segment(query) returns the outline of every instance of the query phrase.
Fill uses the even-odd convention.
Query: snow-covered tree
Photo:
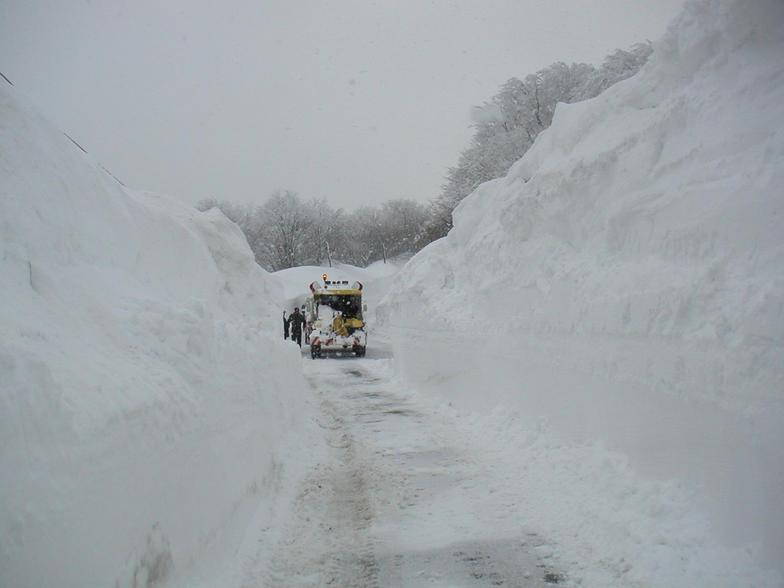
[[[311,215],[297,193],[287,190],[280,190],[271,195],[258,209],[259,226],[259,252],[262,258],[260,264],[274,271],[302,265],[305,259],[307,238],[313,222]]]
[[[324,199],[313,199],[307,207],[306,214],[310,220],[310,226],[308,230],[304,246],[305,263],[316,265],[331,264],[334,258],[334,252],[340,250],[344,237],[344,213],[342,209],[332,209]]]
[[[317,199],[305,202],[294,192],[283,190],[274,194],[260,206],[235,204],[211,198],[196,205],[201,210],[218,207],[242,229],[259,264],[272,271],[304,264],[322,264],[337,261],[363,266],[378,260],[416,252],[430,242],[445,235],[452,226],[452,213],[456,206],[481,183],[505,175],[513,163],[521,158],[532,145],[539,133],[550,126],[558,102],[570,103],[594,97],[615,83],[636,73],[646,62],[652,50],[650,43],[636,44],[629,51],[617,50],[607,56],[600,67],[579,63],[567,64],[558,62],[522,79],[510,78],[491,99],[472,110],[473,137],[470,144],[461,154],[455,166],[449,169],[441,192],[428,206],[406,199],[391,200],[378,207],[366,206],[349,213],[331,208],[326,201]]]
[[[383,229],[382,233],[386,242],[386,254],[390,257],[413,254],[418,250],[427,218],[427,209],[424,204],[410,199],[395,199],[383,203],[381,207],[380,216]]]
[[[558,102],[570,103],[594,97],[613,84],[636,73],[646,61],[652,50],[650,43],[634,45],[629,51],[617,50],[608,56],[600,68],[586,64],[557,62],[523,79],[512,78],[502,85],[498,93],[488,101],[472,110],[473,137],[470,146],[462,152],[456,165],[449,169],[440,195],[432,202],[425,232],[427,242],[445,235],[452,226],[452,212],[459,202],[484,182],[505,175],[513,163],[522,157],[533,144],[539,133],[550,126]]]

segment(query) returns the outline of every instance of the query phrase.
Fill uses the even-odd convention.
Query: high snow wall
[[[226,549],[226,531],[273,493],[284,465],[280,455],[304,427],[303,382],[296,348],[282,343],[279,331],[280,285],[256,265],[240,230],[217,211],[201,213],[163,197],[126,190],[91,161],[66,137],[46,122],[8,85],[0,79],[0,442],[0,585],[18,587],[153,586]]]
[[[406,288],[385,301],[385,323],[397,336],[401,372],[423,389],[445,394],[454,405],[479,410],[500,405],[520,412],[519,427],[545,426],[567,444],[596,443],[625,454],[641,477],[677,481],[692,493],[693,507],[704,513],[717,540],[732,545],[749,545],[759,562],[781,568],[784,547],[784,289],[784,4],[777,0],[750,1],[689,1],[640,73],[587,102],[558,106],[553,124],[505,177],[482,185],[456,209],[454,230],[413,258],[398,278]],[[574,481],[584,485],[585,497],[571,523],[598,526],[602,522],[583,520],[600,498],[589,480]],[[541,510],[556,512],[557,494]],[[644,557],[656,557],[657,542]]]

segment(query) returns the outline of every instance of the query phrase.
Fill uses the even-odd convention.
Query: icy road
[[[330,447],[325,461],[316,464],[295,493],[295,502],[274,546],[248,570],[245,586],[334,586],[338,587],[393,586],[493,586],[528,587],[568,584],[550,559],[551,549],[543,538],[526,531],[515,511],[516,498],[497,473],[506,469],[469,447],[448,415],[419,403],[393,379],[390,354],[377,350],[362,359],[303,360],[305,371],[320,409],[319,423]]]

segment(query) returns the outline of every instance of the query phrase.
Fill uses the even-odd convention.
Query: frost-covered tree
[[[323,200],[303,201],[296,193],[286,190],[277,192],[261,205],[239,205],[213,199],[204,200],[196,206],[202,210],[218,207],[241,228],[259,264],[271,271],[306,264],[320,265],[336,261],[365,266],[375,261],[414,253],[430,242],[445,235],[452,226],[452,213],[457,205],[481,183],[505,175],[513,163],[522,157],[533,144],[539,133],[550,126],[558,102],[570,103],[594,97],[615,83],[631,76],[643,66],[652,51],[650,43],[634,45],[629,51],[617,50],[607,56],[600,67],[580,63],[569,65],[559,62],[526,77],[509,79],[491,99],[472,110],[473,137],[470,144],[461,154],[455,166],[449,169],[441,193],[427,207],[414,201],[402,199],[391,200],[378,207],[366,206],[349,213],[333,209]]]
[[[382,235],[386,242],[385,247],[386,256],[395,257],[406,255],[411,255],[419,249],[427,219],[427,209],[424,204],[408,199],[394,199],[381,204],[380,218],[383,228]]]
[[[334,249],[336,259],[358,266],[366,266],[376,261],[386,261],[391,258],[413,254],[419,249],[428,215],[427,207],[423,204],[409,199],[394,199],[386,202],[379,206],[365,206],[343,216],[343,240]]]
[[[364,206],[352,212],[347,218],[346,229],[347,240],[341,255],[347,262],[362,267],[366,266],[375,261],[381,259],[386,260],[387,252],[387,245],[386,230],[384,226],[379,208],[368,206]]]
[[[274,271],[302,265],[306,257],[308,235],[313,221],[309,212],[297,193],[287,190],[280,190],[271,195],[257,210],[259,249],[261,259],[256,258],[262,266]]]
[[[594,97],[613,84],[636,73],[646,61],[652,50],[650,43],[634,45],[629,51],[617,50],[608,56],[600,68],[580,63],[568,65],[560,61],[522,79],[510,78],[490,100],[472,110],[473,137],[470,146],[462,152],[456,165],[448,170],[441,194],[431,203],[425,234],[428,242],[445,235],[452,226],[452,212],[459,202],[484,182],[505,175],[513,163],[522,157],[532,145],[540,132],[550,126],[558,102],[570,103]]]
[[[334,252],[339,251],[345,238],[344,231],[344,213],[342,209],[332,209],[324,199],[312,199],[309,204],[305,213],[309,217],[310,223],[304,246],[304,258],[305,263],[314,265],[331,264],[334,259]]]

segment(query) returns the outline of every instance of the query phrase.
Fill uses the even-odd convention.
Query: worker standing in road
[[[296,342],[301,348],[302,342],[302,328],[305,322],[304,315],[300,311],[298,307],[295,307],[289,317],[288,321],[291,339]]]
[[[283,317],[284,339],[288,340],[289,336],[289,320],[286,316],[286,312],[284,309],[283,313]]]

